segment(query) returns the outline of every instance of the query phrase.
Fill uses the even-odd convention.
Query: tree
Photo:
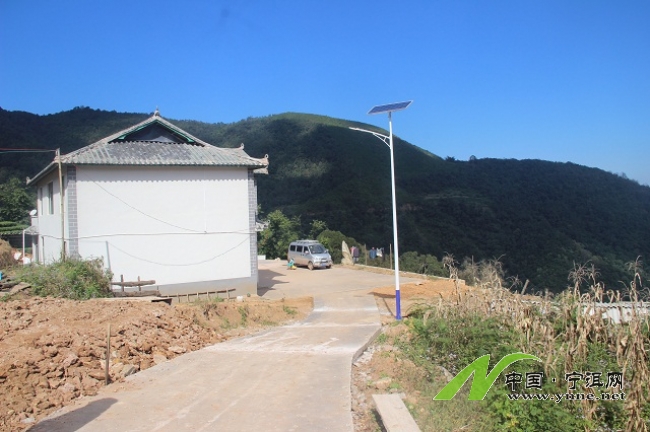
[[[0,221],[7,221],[21,223],[27,223],[29,211],[34,207],[33,199],[26,187],[19,179],[14,177],[9,179],[7,182],[0,184]]]
[[[276,210],[268,215],[268,228],[261,232],[259,238],[259,246],[260,252],[264,254],[270,259],[281,258],[286,259],[289,244],[300,237],[300,217],[287,218],[280,210]]]
[[[322,232],[327,230],[328,228],[326,222],[319,220],[313,220],[312,223],[310,233],[310,238],[312,239],[316,239]]]
[[[358,242],[353,238],[346,236],[339,231],[326,230],[321,232],[317,239],[329,252],[334,263],[340,263],[342,258],[342,242],[345,241],[348,246],[358,245]]]
[[[446,275],[443,265],[435,256],[429,254],[423,255],[413,251],[409,251],[400,255],[400,269],[411,272],[429,275],[444,276]]]

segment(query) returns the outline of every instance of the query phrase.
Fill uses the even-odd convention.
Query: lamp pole
[[[393,234],[395,254],[395,261],[394,265],[395,273],[395,287],[396,309],[396,320],[402,320],[401,309],[401,302],[399,276],[399,260],[398,237],[397,212],[395,179],[394,158],[394,150],[392,126],[392,112],[405,109],[413,102],[411,101],[376,106],[371,109],[368,114],[388,113],[389,127],[389,136],[363,129],[350,127],[349,129],[370,133],[384,142],[390,148],[391,172],[392,208],[393,230]]]

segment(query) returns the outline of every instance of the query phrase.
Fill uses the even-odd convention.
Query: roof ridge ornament
[[[157,106],[153,114],[154,117],[160,117],[160,112],[158,106]]]

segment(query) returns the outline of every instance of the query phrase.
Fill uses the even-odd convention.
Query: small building
[[[65,255],[84,259],[101,258],[106,268],[113,272],[115,281],[156,280],[155,284],[144,289],[158,289],[163,295],[213,292],[233,288],[233,294],[256,294],[258,278],[256,227],[257,193],[255,173],[267,173],[268,157],[258,159],[248,156],[241,148],[220,148],[202,141],[162,118],[157,111],[153,116],[140,123],[73,152],[57,158],[27,183],[37,188],[37,214],[32,223],[33,255],[38,262],[49,263]]]

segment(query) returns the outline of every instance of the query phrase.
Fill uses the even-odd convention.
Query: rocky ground
[[[106,354],[110,327],[109,379],[111,383],[119,382],[127,376],[184,353],[280,323],[304,318],[312,310],[313,302],[311,298],[272,301],[244,297],[244,301],[202,302],[170,306],[165,303],[110,299],[101,299],[82,301],[24,296],[24,298],[0,302],[0,408],[0,431],[22,431],[33,423],[78,397],[95,394],[105,383]]]

